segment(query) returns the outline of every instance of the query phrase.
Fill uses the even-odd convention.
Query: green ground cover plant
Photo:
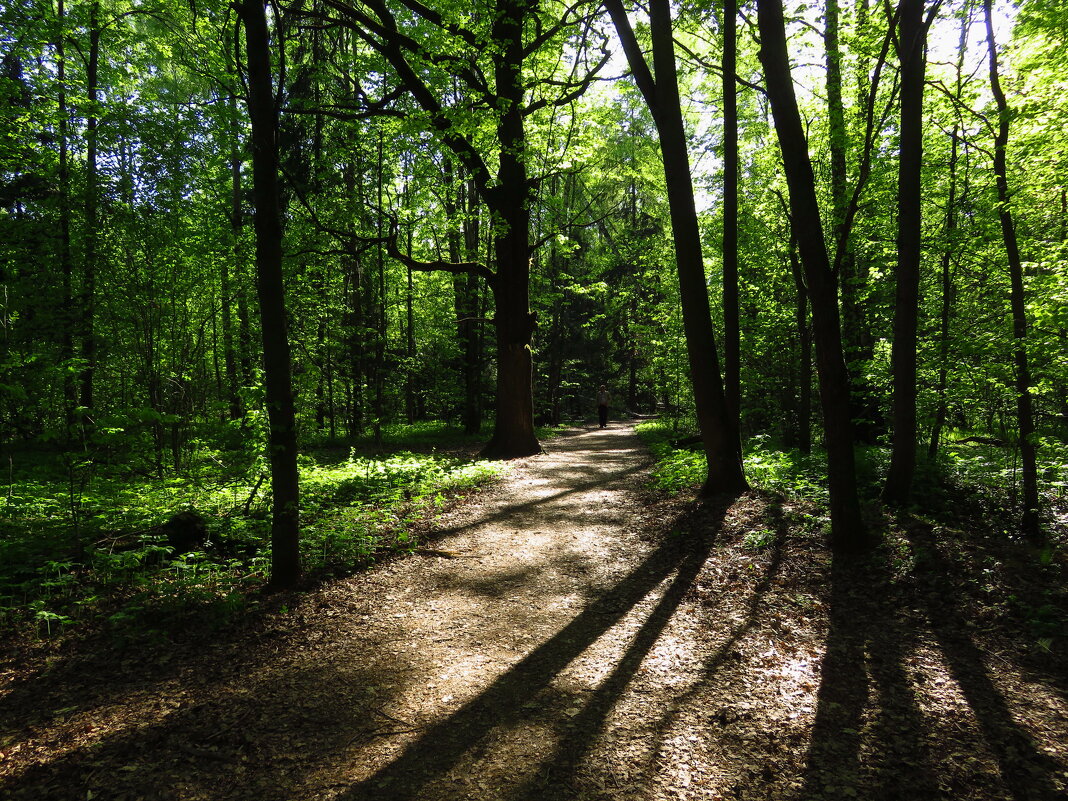
[[[974,441],[970,432],[952,431],[936,459],[920,459],[917,471],[915,508],[936,510],[948,506],[963,492],[971,493],[980,502],[1006,510],[1016,507],[1019,499],[1020,468],[1018,451],[1010,445],[998,445]],[[778,492],[788,497],[824,504],[827,500],[825,457],[819,449],[810,454],[779,447],[768,436],[758,435],[748,439],[743,446],[746,475],[754,487]],[[685,421],[659,419],[640,423],[636,430],[658,460],[653,472],[655,486],[671,493],[699,486],[705,477],[706,464],[704,452],[675,444],[691,433]],[[1040,478],[1040,487],[1047,504],[1058,505],[1068,496],[1068,446],[1047,438],[1041,445],[1043,467]],[[878,495],[889,461],[889,449],[875,446],[857,446],[857,473],[862,490],[872,499]]]
[[[30,631],[46,636],[74,627],[101,625],[118,630],[137,628],[162,631],[193,612],[222,623],[250,604],[269,576],[270,484],[261,461],[202,447],[185,472],[157,477],[89,459],[75,465],[45,453],[13,461],[0,507],[0,629]],[[443,508],[448,500],[496,478],[506,466],[457,452],[470,438],[440,423],[385,427],[379,449],[359,441],[345,452],[333,447],[301,455],[302,562],[311,576],[357,570],[388,553],[416,548],[410,524]],[[169,519],[181,512],[193,512],[205,522],[206,541],[190,552],[176,553],[162,529]]]

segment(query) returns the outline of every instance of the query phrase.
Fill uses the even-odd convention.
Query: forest
[[[1068,790],[1068,575],[1068,107],[1068,12],[1054,0],[645,0],[7,0],[0,8],[0,794],[17,798],[1054,798]],[[430,644],[461,628],[471,640],[463,664],[504,664],[435,699],[402,695],[388,659],[451,660]],[[685,651],[703,665],[689,689],[635,688],[651,669]],[[618,639],[617,656],[602,655],[603,682],[548,702],[602,638]],[[238,689],[237,672],[254,680],[279,730]],[[447,594],[461,584],[491,605],[484,616]],[[595,426],[599,387],[608,393],[608,427]],[[752,686],[760,671],[773,676],[777,695]],[[491,652],[529,637],[513,661]],[[556,749],[538,774],[540,735]],[[708,746],[682,760],[670,743]],[[755,730],[795,732],[758,745]],[[655,735],[623,736],[633,718]],[[179,760],[145,778],[162,753]],[[483,718],[509,720],[511,741]],[[630,647],[614,624],[639,632]]]

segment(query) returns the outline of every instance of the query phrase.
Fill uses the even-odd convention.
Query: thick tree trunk
[[[708,475],[701,493],[737,495],[748,489],[738,448],[739,435],[728,411],[720,372],[710,311],[701,244],[679,96],[672,32],[670,0],[651,0],[650,23],[655,80],[645,61],[620,0],[608,0],[607,5],[639,88],[651,111],[658,130],[664,167],[680,288],[683,319],[697,419],[708,462]]]
[[[1017,406],[1024,508],[1021,523],[1021,532],[1034,541],[1040,538],[1036,445],[1034,441],[1035,430],[1030,389],[1031,379],[1026,347],[1027,325],[1022,263],[1009,198],[1006,153],[1011,115],[999,78],[996,44],[992,24],[991,0],[984,0],[983,4],[987,34],[991,89],[998,107],[998,127],[995,139],[994,162],[998,199],[998,210],[1010,275],[1010,296],[1013,324]]]
[[[528,7],[525,0],[502,0],[498,7],[498,17],[493,26],[492,39],[501,44],[502,54],[495,61],[495,83],[503,108],[496,128],[500,149],[498,180],[490,206],[496,212],[494,246],[497,265],[496,279],[493,283],[498,363],[495,427],[493,435],[482,453],[489,458],[510,458],[530,455],[542,451],[533,428],[533,378],[531,343],[536,320],[529,308],[529,274],[531,253],[529,243],[529,207],[531,187],[526,168],[526,145],[523,118],[523,24]]]
[[[924,55],[926,32],[923,17],[923,0],[901,0],[899,11],[901,78],[900,145],[898,193],[898,257],[892,353],[893,377],[893,432],[891,461],[882,497],[889,503],[904,504],[909,500],[916,460],[917,438],[917,335],[921,241],[922,106],[924,82]]]
[[[271,585],[277,588],[293,587],[300,578],[299,531],[299,490],[295,417],[291,381],[290,348],[287,331],[282,260],[282,233],[278,178],[277,118],[270,60],[270,48],[265,8],[260,0],[242,0],[238,8],[245,27],[246,39],[255,212],[256,256],[263,345],[273,502],[272,509],[272,560]]]
[[[497,380],[496,409],[494,433],[482,453],[488,458],[514,458],[538,453],[541,449],[533,428],[533,373],[531,344],[535,321],[528,304],[529,266],[529,248],[527,240],[527,211],[524,203],[508,204],[513,212],[503,225],[505,233],[496,237],[494,244],[498,267],[497,278],[492,285],[495,308],[494,322],[497,344]]]
[[[758,23],[761,39],[760,58],[764,68],[768,92],[789,189],[791,213],[811,302],[816,357],[828,459],[828,476],[833,546],[841,551],[862,550],[871,543],[861,517],[856,480],[850,402],[850,386],[843,355],[836,282],[827,254],[808,149],[794,92],[788,56],[781,0],[758,0]]]

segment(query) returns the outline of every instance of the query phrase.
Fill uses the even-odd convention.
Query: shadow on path
[[[952,593],[954,566],[941,552],[935,540],[927,533],[913,528],[906,531],[915,550],[922,550],[925,557],[922,569],[936,580],[927,584],[946,587],[946,592],[923,592],[923,600],[936,639],[951,673],[977,721],[987,747],[998,763],[1001,782],[1014,801],[1042,801],[1065,797],[1057,791],[1050,777],[1056,772],[1065,771],[1065,766],[1041,751],[1032,738],[1016,721],[1004,697],[992,679],[983,653],[969,634],[969,622]]]
[[[957,598],[952,564],[939,554],[936,540],[909,530],[913,553],[924,554],[913,581],[895,580],[882,552],[865,558],[834,556],[831,573],[829,627],[813,731],[807,756],[802,799],[864,798],[879,801],[947,798],[962,792],[1023,801],[1037,801],[1058,798],[1050,775],[1063,767],[1039,750],[1032,738],[1016,723],[1006,701],[993,682]],[[975,730],[966,721],[939,720],[923,713],[923,676],[909,673],[917,647],[928,641],[926,631],[933,633],[934,641],[978,726]],[[998,766],[997,774],[968,771],[956,776],[947,772],[947,759],[966,755],[931,752],[948,741],[957,749],[975,748],[992,754]],[[956,787],[955,781],[989,781],[987,786]],[[952,692],[931,688],[930,693]]]
[[[878,560],[834,556],[831,569],[829,601],[829,631],[822,665],[815,720],[806,762],[802,799],[858,797],[873,799],[935,799],[941,797],[927,746],[928,733],[911,678],[904,669],[913,646],[913,635],[899,613],[892,584]]]
[[[511,797],[518,801],[568,801],[576,797],[579,774],[618,699],[622,696],[643,661],[652,649],[701,571],[717,538],[724,517],[731,504],[730,500],[711,504],[693,514],[699,521],[699,531],[694,532],[694,551],[681,562],[677,574],[613,671],[602,683],[573,722],[573,729],[561,740],[538,782],[529,782]],[[776,507],[769,507],[769,520],[775,527],[777,538],[763,576],[754,588],[741,621],[702,666],[700,679],[689,689],[677,697],[657,716],[656,710],[648,710],[655,736],[650,748],[655,753],[667,736],[680,712],[699,700],[702,691],[715,681],[717,673],[735,647],[755,625],[762,602],[782,564],[782,541],[786,534],[785,523]]]
[[[480,750],[496,729],[521,721],[525,716],[523,706],[534,699],[569,664],[623,618],[674,572],[675,576],[638,633],[625,656],[576,721],[576,731],[591,735],[601,721],[665,626],[708,555],[715,537],[691,538],[672,535],[650,553],[644,561],[617,584],[594,601],[561,630],[492,683],[484,692],[447,718],[431,726],[388,765],[341,796],[348,800],[389,798],[393,801],[421,798],[424,788],[444,775],[468,753]],[[727,506],[717,505],[709,531],[716,531]],[[527,787],[522,797],[551,798],[538,787]]]

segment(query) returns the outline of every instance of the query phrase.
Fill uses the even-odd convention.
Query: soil
[[[425,549],[361,573],[270,601],[270,610],[226,631],[187,635],[161,645],[117,648],[103,636],[52,644],[10,646],[0,661],[0,799],[211,799],[630,800],[691,799],[1068,799],[1068,675],[1063,633],[1041,628],[1066,610],[1063,550],[1042,556],[975,523],[958,529],[918,517],[884,518],[872,511],[887,543],[872,557],[831,560],[818,508],[755,491],[729,503],[658,495],[647,488],[650,459],[627,424],[577,431],[550,441],[545,454],[518,462],[504,479],[427,523]]]

